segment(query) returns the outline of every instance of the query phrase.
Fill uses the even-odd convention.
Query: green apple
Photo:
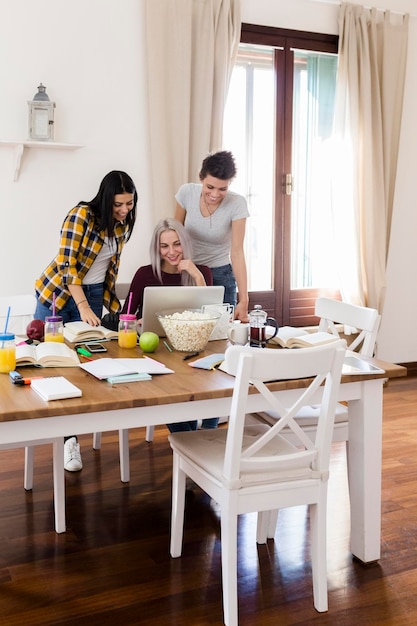
[[[155,351],[159,344],[159,339],[158,335],[152,332],[145,332],[140,335],[139,341],[139,345],[141,349],[145,352],[150,353]]]

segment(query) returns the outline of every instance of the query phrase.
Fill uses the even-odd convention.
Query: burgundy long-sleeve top
[[[152,286],[161,286],[161,281],[154,275],[151,264],[139,268],[135,274],[129,289],[129,294],[132,293],[130,309],[130,313],[134,313],[138,319],[142,316],[143,293],[145,287]],[[181,274],[174,274],[162,272],[162,286],[181,286]],[[197,267],[204,277],[207,286],[213,286],[213,281],[211,269],[204,265],[197,265]],[[121,313],[127,313],[128,304],[129,298],[127,298],[122,309]]]

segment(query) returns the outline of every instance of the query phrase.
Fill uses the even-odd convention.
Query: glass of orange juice
[[[119,347],[124,348],[135,348],[137,345],[137,322],[135,314],[120,314],[119,318],[118,337],[118,343]]]
[[[64,329],[62,316],[51,316],[45,318],[44,337],[44,342],[57,342],[64,343],[64,336],[63,331]]]
[[[15,339],[15,335],[11,333],[0,333],[0,373],[8,373],[12,371],[16,368],[16,360]]]

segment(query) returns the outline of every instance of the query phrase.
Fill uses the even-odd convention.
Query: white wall
[[[34,281],[57,251],[61,223],[67,211],[81,200],[91,199],[97,192],[100,181],[109,170],[118,169],[127,171],[135,181],[139,195],[139,215],[134,233],[123,254],[119,278],[128,283],[139,265],[148,261],[147,244],[152,228],[147,217],[149,174],[146,155],[148,142],[145,111],[144,84],[142,3],[135,0],[76,0],[69,2],[65,0],[0,0],[0,140],[23,140],[27,138],[28,100],[32,99],[40,82],[46,85],[49,98],[56,102],[55,117],[55,141],[82,144],[84,148],[73,151],[31,149],[24,152],[19,179],[13,183],[14,149],[0,146],[0,208],[3,227],[0,248],[1,293],[14,294],[33,291]]]
[[[103,176],[112,169],[124,169],[134,178],[139,191],[139,212],[134,234],[122,256],[119,280],[128,283],[137,267],[148,261],[148,244],[153,225],[149,214],[150,176],[147,157],[149,142],[146,119],[146,79],[144,72],[143,0],[9,0],[0,0],[0,140],[23,140],[27,138],[27,102],[36,93],[39,82],[45,84],[50,98],[56,102],[55,141],[84,144],[83,149],[72,151],[25,150],[19,180],[13,182],[14,150],[0,145],[0,210],[2,223],[0,245],[0,284],[3,295],[32,292],[34,281],[57,251],[60,223],[67,211],[79,201],[93,197]],[[378,356],[396,362],[417,361],[417,325],[399,323],[399,317],[413,320],[417,315],[417,291],[414,287],[417,263],[415,195],[417,178],[415,174],[417,120],[414,114],[417,85],[417,65],[409,61],[391,248],[389,258],[386,302],[379,341]],[[337,34],[339,3],[325,0],[242,0],[242,21],[286,28]],[[417,14],[414,0],[379,0],[378,7]],[[417,18],[415,14],[410,21],[409,59],[417,59]]]

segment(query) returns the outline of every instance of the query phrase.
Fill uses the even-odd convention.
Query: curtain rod
[[[346,1],[345,3],[340,0],[310,0],[310,1],[322,4],[328,4],[336,6],[340,6],[343,4],[349,4],[359,6],[364,6],[362,7],[369,10],[375,8],[379,11],[383,12],[388,11],[393,14],[405,16],[408,13],[411,17],[416,18],[417,14],[405,11],[397,11],[387,8],[380,8],[369,5],[363,5],[360,3]]]

